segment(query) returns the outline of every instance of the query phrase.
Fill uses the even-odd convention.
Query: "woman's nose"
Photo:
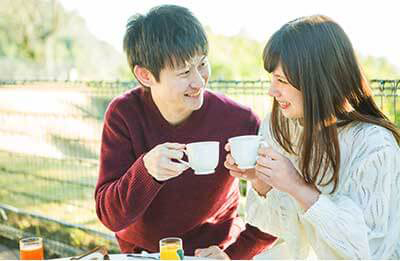
[[[276,89],[272,83],[270,87],[268,90],[268,95],[272,96],[273,97],[279,97],[280,95],[280,93],[277,89],[277,87]]]

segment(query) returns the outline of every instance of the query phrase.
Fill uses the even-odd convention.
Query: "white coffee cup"
[[[246,169],[255,168],[256,162],[258,155],[258,149],[261,143],[262,136],[254,135],[245,135],[233,137],[228,140],[231,148],[231,154],[236,163],[240,169]]]
[[[186,150],[184,151],[188,158],[188,162],[179,159],[179,161],[187,165],[194,170],[194,173],[198,175],[209,174],[214,173],[219,161],[219,141],[203,141],[201,142],[194,142],[186,145]]]

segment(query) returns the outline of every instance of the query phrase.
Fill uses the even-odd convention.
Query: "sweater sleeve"
[[[105,117],[102,137],[100,161],[99,176],[95,192],[96,208],[97,215],[103,224],[111,230],[115,232],[122,230],[132,223],[136,218],[144,212],[161,188],[162,184],[153,179],[144,166],[143,155],[136,155],[132,145],[132,138],[129,132],[123,116],[115,107],[115,103],[112,103],[106,113]]]
[[[351,259],[389,259],[393,254],[400,239],[400,220],[399,181],[400,177],[399,166],[400,159],[399,150],[392,147],[384,147],[360,161],[353,170],[348,180],[344,186],[344,192],[334,196],[321,194],[317,202],[304,213],[303,218],[312,224],[322,240],[337,254],[338,258]]]
[[[261,232],[260,230],[253,226],[246,224],[246,228],[241,233],[235,242],[228,247],[225,251],[231,259],[239,260],[242,259],[252,259],[256,255],[264,251],[270,247],[275,241],[276,237],[266,233]]]
[[[321,194],[317,202],[304,213],[294,199],[286,194],[273,189],[264,197],[259,196],[253,189],[249,190],[246,206],[247,218],[248,223],[285,241],[289,247],[290,251],[294,253],[292,258],[307,257],[306,240],[300,237],[308,236],[304,230],[311,226],[314,232],[307,231],[314,234],[318,243],[314,243],[320,253],[330,253],[337,259],[388,259],[400,256],[399,246],[400,238],[400,180],[400,151],[393,136],[388,137],[386,134],[373,136],[369,131],[362,140],[356,140],[357,147],[353,150],[358,153],[351,156],[351,160],[344,163],[347,170],[342,173],[337,193],[331,194]],[[275,246],[266,252],[274,252]],[[281,259],[284,253],[277,251]]]

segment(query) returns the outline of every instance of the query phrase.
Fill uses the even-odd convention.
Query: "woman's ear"
[[[137,80],[143,85],[147,87],[149,87],[153,86],[156,82],[156,81],[152,73],[147,69],[138,65],[135,65],[134,70],[134,74]]]

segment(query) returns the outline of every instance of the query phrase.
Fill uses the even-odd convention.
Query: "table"
[[[140,254],[134,253],[136,254],[131,253],[133,254],[110,254],[108,255],[111,261],[112,260],[149,260],[147,261],[155,260],[159,260],[159,253],[150,253]],[[99,260],[103,260],[103,255],[99,253],[93,253],[89,255],[88,255],[83,258],[78,260],[91,260],[95,259]],[[192,256],[184,256],[185,261],[186,260],[203,260],[207,258],[203,258]],[[71,256],[66,258],[62,258],[54,259],[52,260],[62,261],[71,260]]]

